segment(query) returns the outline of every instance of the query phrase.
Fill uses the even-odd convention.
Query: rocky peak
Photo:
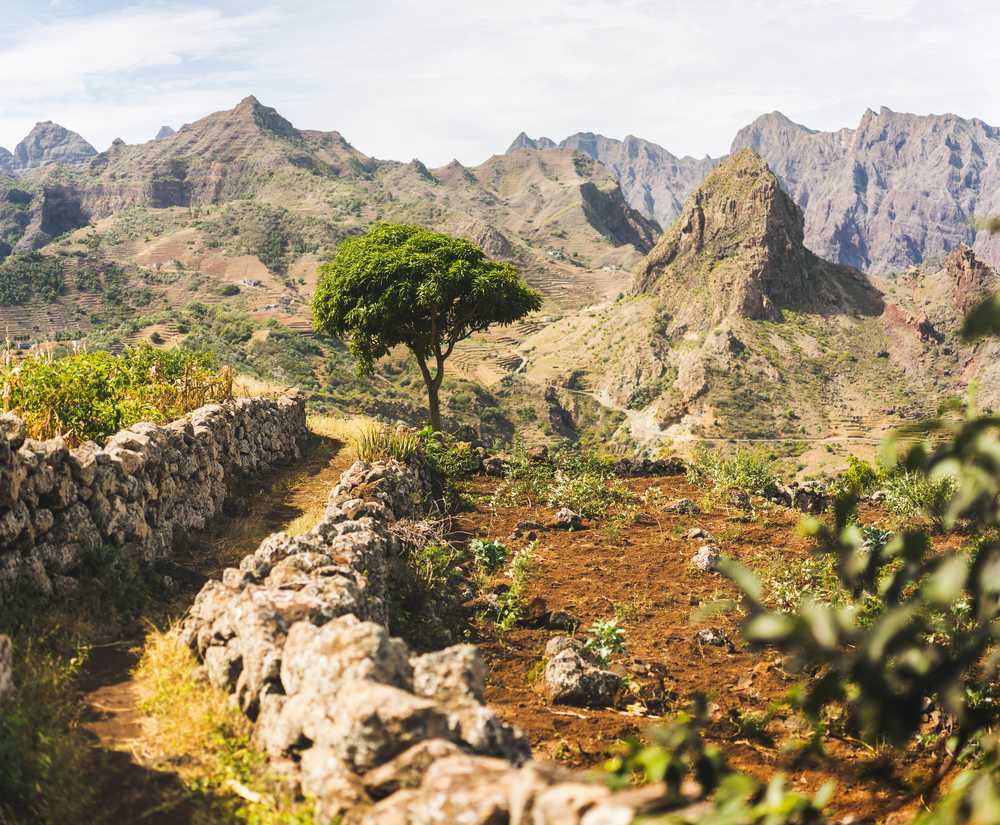
[[[543,150],[557,148],[557,144],[549,138],[544,136],[537,139],[530,138],[523,130],[515,139],[508,148],[506,153],[510,153],[521,150]]]
[[[641,267],[635,291],[674,298],[679,294],[704,295],[706,305],[691,310],[691,319],[703,326],[706,318],[714,324],[729,316],[758,320],[780,320],[782,307],[813,307],[822,300],[846,310],[851,304],[847,292],[872,292],[860,273],[824,262],[804,247],[804,219],[801,211],[781,187],[766,163],[751,149],[741,150],[718,165],[688,200],[678,221],[665,233]],[[842,286],[851,281],[859,290]]]
[[[17,172],[53,163],[75,164],[84,162],[97,155],[97,150],[78,134],[50,121],[37,123],[31,132],[16,146],[13,157],[13,167]]]
[[[9,176],[14,174],[14,158],[11,152],[0,146],[0,174]]]
[[[158,141],[166,139],[176,134],[176,131],[171,127],[167,125],[163,125],[157,133],[154,140]]]
[[[963,315],[989,292],[1000,287],[1000,277],[994,269],[982,262],[968,245],[962,244],[950,253],[945,260],[943,271],[947,280],[951,295],[953,307]]]
[[[236,108],[231,113],[237,121],[252,123],[257,129],[290,139],[300,139],[301,135],[290,122],[280,115],[275,108],[264,106],[255,96],[251,95],[242,100]]]
[[[751,148],[757,153],[763,145],[771,146],[776,144],[787,147],[792,145],[802,136],[816,134],[813,130],[795,122],[779,111],[775,111],[760,116],[738,132],[732,144],[732,151],[736,152],[744,148]]]

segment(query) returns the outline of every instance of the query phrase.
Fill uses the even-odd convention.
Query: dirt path
[[[174,773],[149,769],[142,753],[143,716],[137,705],[131,673],[142,654],[143,626],[135,626],[130,638],[92,648],[82,675],[85,729],[94,739],[88,769],[97,792],[94,809],[87,823],[171,825],[188,825],[195,820],[199,807]],[[310,520],[321,512],[330,490],[352,460],[342,441],[313,435],[300,461],[278,468],[239,489],[235,498],[237,514],[222,519],[178,549],[174,560],[181,570],[190,571],[168,615],[181,615],[197,592],[199,577],[215,577],[253,549],[266,535],[289,528],[297,519]]]

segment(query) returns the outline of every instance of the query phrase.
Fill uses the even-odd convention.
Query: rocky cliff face
[[[6,149],[0,146],[0,175],[5,175],[10,176],[14,174],[14,156]]]
[[[975,220],[1000,210],[1000,130],[980,121],[949,115],[921,116],[894,112],[884,107],[877,113],[868,109],[857,128],[820,133],[794,123],[778,112],[763,116],[739,132],[732,144],[733,152],[749,147],[761,155],[774,171],[783,187],[804,210],[806,243],[817,255],[876,273],[895,271],[947,253],[962,243],[972,245],[989,260],[1000,261],[998,242],[976,232]]]
[[[629,204],[648,218],[655,220],[662,226],[670,226],[681,212],[684,201],[705,177],[718,160],[707,157],[700,159],[688,157],[678,158],[661,146],[649,141],[629,135],[623,141],[588,132],[582,132],[569,136],[558,144],[547,138],[532,139],[522,132],[506,151],[554,149],[559,148],[580,151],[603,164],[617,179]]]
[[[24,139],[15,147],[13,166],[16,171],[23,171],[50,164],[76,164],[85,162],[96,155],[98,151],[78,134],[50,121],[39,122]]]
[[[677,223],[661,238],[642,266],[636,282],[636,291],[671,298],[683,293],[685,305],[706,304],[691,315],[691,323],[699,318],[715,323],[731,315],[756,320],[780,320],[782,308],[808,308],[824,305],[848,309],[865,289],[863,276],[846,268],[837,267],[822,260],[804,247],[803,215],[759,156],[749,149],[734,154],[715,168],[688,201]],[[868,302],[876,302],[873,290]]]
[[[604,164],[618,178],[629,204],[665,227],[671,225],[680,214],[684,201],[717,163],[718,159],[706,158],[677,157],[661,146],[649,141],[629,135],[621,141],[589,133],[578,133],[565,139],[559,146],[580,150]]]

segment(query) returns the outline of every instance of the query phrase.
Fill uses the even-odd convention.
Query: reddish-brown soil
[[[696,571],[689,561],[704,539],[686,540],[683,535],[693,527],[702,527],[714,536],[725,554],[757,569],[781,557],[803,557],[809,552],[807,541],[796,532],[801,515],[785,508],[766,506],[752,515],[722,509],[696,516],[661,514],[614,534],[596,527],[573,532],[540,530],[529,585],[530,612],[565,609],[580,622],[579,636],[597,619],[622,618],[628,650],[612,667],[639,684],[639,698],[627,697],[618,709],[590,709],[550,705],[543,693],[541,667],[546,642],[560,631],[520,628],[499,636],[484,627],[481,642],[490,667],[486,699],[503,717],[527,732],[536,755],[579,768],[599,765],[622,737],[637,734],[688,707],[692,693],[703,692],[710,700],[709,738],[723,746],[731,765],[764,779],[780,769],[792,789],[813,792],[832,778],[838,785],[831,812],[852,822],[904,822],[912,818],[920,788],[935,768],[930,759],[892,758],[847,737],[824,741],[825,754],[794,760],[785,746],[808,735],[809,727],[787,709],[778,713],[765,731],[773,741],[737,723],[740,713],[763,711],[784,698],[797,679],[783,670],[781,658],[774,652],[749,651],[739,635],[740,612],[735,609],[699,621],[698,608],[737,596],[735,589],[719,574]],[[527,545],[528,537],[513,537],[520,521],[550,522],[552,513],[543,508],[515,507],[492,510],[483,503],[457,520],[461,533],[504,540],[513,550]],[[669,498],[688,497],[698,501],[704,493],[678,478],[632,480],[628,485],[638,493],[655,485]],[[733,644],[725,647],[701,645],[695,635],[705,626],[721,629]],[[475,491],[485,495],[493,486],[485,482],[474,485]]]

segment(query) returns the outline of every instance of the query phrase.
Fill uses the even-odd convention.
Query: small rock
[[[530,462],[545,462],[548,458],[548,448],[544,445],[539,445],[528,450],[527,456]]]
[[[734,648],[733,644],[725,632],[717,628],[705,628],[698,631],[696,635],[696,639],[701,645],[712,646],[726,647],[730,649]]]
[[[684,538],[690,540],[703,539],[707,539],[711,538],[710,534],[704,529],[700,527],[690,528],[684,535]]]
[[[696,514],[700,512],[698,505],[692,500],[688,498],[679,498],[665,507],[666,512],[689,515]]]
[[[753,509],[751,497],[746,491],[740,490],[732,490],[729,497],[730,505],[744,511],[749,511]]]
[[[707,572],[716,570],[721,556],[719,549],[712,545],[702,545],[696,552],[691,561],[692,565],[700,571]]]
[[[487,476],[496,477],[502,476],[504,472],[504,460],[497,456],[492,456],[484,459],[482,463],[483,471]]]
[[[565,507],[558,510],[555,514],[550,526],[557,529],[576,530],[582,526],[582,520],[581,516],[570,509]]]

